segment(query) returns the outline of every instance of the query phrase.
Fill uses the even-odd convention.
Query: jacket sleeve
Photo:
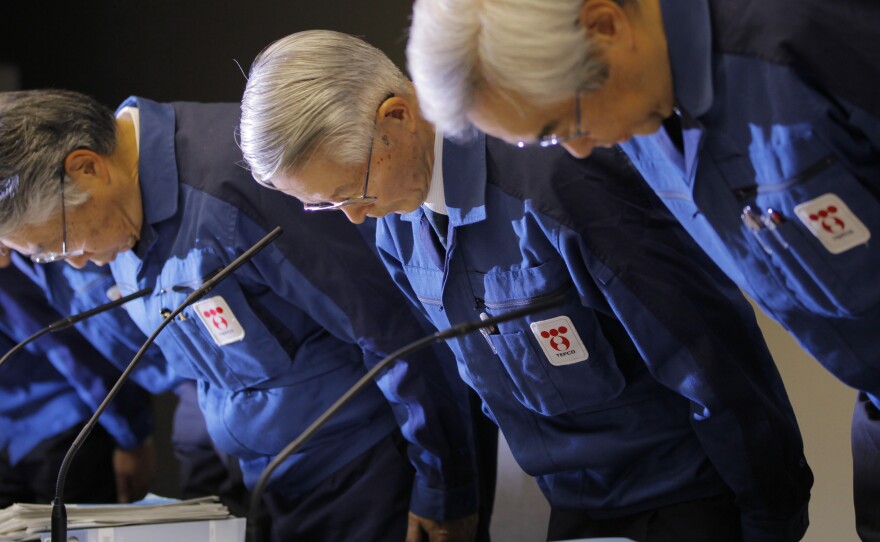
[[[744,541],[799,540],[807,523],[806,509],[813,477],[805,459],[799,430],[781,379],[760,332],[751,307],[739,291],[681,229],[658,200],[627,172],[616,167],[610,170],[569,186],[559,205],[572,207],[568,215],[580,218],[560,230],[559,248],[580,290],[587,291],[599,286],[615,315],[621,321],[652,374],[662,384],[688,398],[691,403],[691,424],[712,463],[734,494],[741,513]],[[583,212],[585,205],[597,212]]]
[[[42,442],[82,423],[90,413],[68,382],[44,357],[38,347],[40,343],[33,343],[7,360],[0,370],[0,448],[6,462],[13,467]],[[6,353],[24,337],[19,328],[13,293],[0,288],[0,340],[0,352]],[[0,284],[4,284],[9,270],[0,270]]]
[[[845,109],[848,114],[848,122],[850,129],[850,133],[861,132],[866,136],[870,146],[876,154],[880,149],[880,119],[863,109],[849,104],[845,104]],[[862,182],[875,188],[880,187],[880,178],[862,179]],[[875,406],[880,410],[880,396],[865,392],[868,397]]]
[[[120,371],[115,367],[77,330],[65,330],[60,332],[47,334],[37,340],[35,346],[68,382],[91,412],[95,411],[119,377]],[[128,383],[100,418],[100,422],[121,448],[128,449],[138,446],[153,432],[153,415],[148,393],[132,383]],[[13,318],[24,339],[62,317],[60,312],[50,307],[43,291],[22,274],[16,272],[13,285],[9,279],[3,286],[15,287],[17,304],[13,307],[4,307],[4,311]]]
[[[853,106],[848,111],[850,115],[849,120],[850,124],[855,128],[863,132],[867,137],[872,147],[876,150],[880,149],[880,119],[863,110]],[[880,183],[876,178],[874,184]]]
[[[393,283],[376,255],[372,231],[361,233],[336,212],[309,215],[310,225],[283,225],[288,234],[256,256],[243,272],[249,274],[253,280],[272,288],[273,292],[305,311],[323,327],[340,339],[361,346],[367,367],[371,367],[396,350],[429,334],[430,330],[425,319],[415,312]],[[421,516],[437,520],[454,519],[475,513],[477,508],[474,450],[471,438],[466,388],[457,376],[454,361],[442,348],[426,348],[406,356],[377,378],[377,383],[391,406],[403,435],[409,443],[409,457],[417,472],[410,510]],[[255,242],[264,231],[244,218],[238,230],[249,236],[247,242]]]
[[[78,314],[108,302],[111,295],[126,295],[133,292],[120,292],[108,268],[100,268],[90,263],[85,268],[78,270],[65,264],[45,266],[42,270],[51,303],[66,315]],[[123,305],[77,323],[75,328],[120,372],[126,369],[147,338],[128,315]],[[174,389],[181,381],[165,360],[158,346],[154,344],[147,349],[130,378],[142,388],[154,394],[164,393]]]
[[[94,413],[119,378],[120,372],[97,352],[81,336],[73,338],[78,333],[74,332],[65,334],[70,338],[51,337],[44,346],[46,357],[60,373],[64,375],[82,401],[88,406],[90,413]],[[154,431],[154,421],[150,394],[132,382],[126,382],[118,394],[99,418],[99,422],[115,440],[118,447],[126,450],[135,448],[142,444]]]

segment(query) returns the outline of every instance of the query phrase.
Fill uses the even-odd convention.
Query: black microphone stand
[[[65,456],[59,470],[56,486],[56,491],[51,516],[51,541],[56,542],[67,542],[67,515],[63,500],[63,492],[68,470],[76,454],[97,423],[100,416],[118,393],[138,363],[160,332],[187,307],[202,298],[218,284],[282,233],[282,229],[277,227],[215,275],[206,281],[188,296],[176,309],[166,316],[162,322],[136,354],[121,376],[78,435]]]
[[[294,453],[319,429],[360,391],[367,385],[373,382],[374,377],[396,360],[431,344],[483,329],[492,327],[497,324],[522,317],[535,312],[559,305],[565,300],[561,295],[550,299],[529,305],[502,315],[482,320],[465,322],[422,338],[399,349],[383,359],[373,367],[328,408],[293,441],[280,451],[272,461],[265,467],[251,493],[247,526],[247,539],[251,542],[260,542],[260,529],[257,514],[264,491],[272,474],[280,464]]]

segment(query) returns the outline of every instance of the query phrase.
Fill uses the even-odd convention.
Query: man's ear
[[[76,149],[67,155],[64,162],[65,173],[77,182],[85,180],[108,179],[106,161],[100,154],[88,149]]]
[[[582,5],[579,18],[579,23],[586,31],[588,38],[593,42],[601,46],[605,46],[624,37],[628,27],[627,15],[623,7],[614,0],[585,0]]]
[[[401,127],[410,132],[415,132],[417,127],[417,111],[411,100],[405,97],[393,96],[384,101],[380,106],[377,115],[377,123],[383,123],[390,122],[395,123],[399,123]]]
[[[11,262],[11,250],[0,242],[0,269],[5,268],[9,266]]]

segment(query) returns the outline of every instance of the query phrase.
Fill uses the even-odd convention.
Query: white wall
[[[493,542],[529,542],[546,540],[547,525],[549,518],[549,505],[538,488],[534,478],[523,473],[511,455],[506,440],[499,435],[498,474],[493,516],[490,526],[490,533]]]
[[[839,382],[799,347],[781,327],[758,311],[758,319],[781,373],[799,422],[804,439],[806,456],[814,472],[815,480],[810,507],[811,523],[803,542],[857,542],[858,538],[855,532],[852,492],[852,461],[850,449],[850,422],[856,393]],[[532,478],[525,475],[513,460],[503,438],[499,448],[499,469],[495,508],[491,528],[494,542],[528,542],[545,540],[549,508]]]

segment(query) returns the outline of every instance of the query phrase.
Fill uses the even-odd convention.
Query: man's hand
[[[475,538],[478,522],[477,514],[454,520],[446,521],[437,521],[421,517],[410,512],[409,517],[406,542],[473,542]]]
[[[11,250],[0,242],[0,269],[7,267],[11,261]]]
[[[124,450],[117,448],[114,452],[113,460],[117,492],[117,501],[121,503],[133,502],[142,499],[147,493],[156,473],[156,460],[155,447],[152,437],[148,437],[140,446],[130,450]]]

